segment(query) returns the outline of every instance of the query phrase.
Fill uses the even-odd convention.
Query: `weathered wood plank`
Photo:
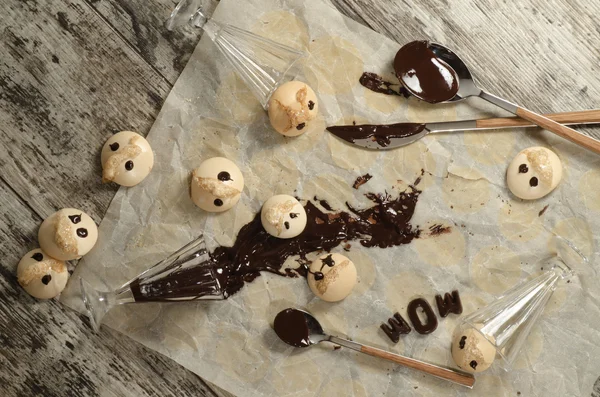
[[[3,254],[0,272],[0,393],[3,397],[40,395],[45,397],[60,396],[210,396],[216,396],[202,380],[173,361],[106,327],[100,333],[93,333],[84,319],[77,313],[66,308],[55,300],[39,301],[29,296],[18,284],[15,277],[16,265],[23,254],[37,245],[36,234],[41,218],[31,211],[4,182],[0,181],[0,206],[2,213],[0,220],[0,250]]]
[[[101,17],[83,0],[39,2],[25,2],[9,0],[0,2],[0,12],[4,16],[0,21],[0,95],[0,163],[4,180],[38,213],[45,217],[60,207],[72,206],[82,208],[97,221],[101,219],[117,187],[100,183],[99,153],[104,141],[112,132],[124,129],[131,129],[146,134],[170,89],[170,84],[129,47]]]
[[[136,0],[87,0],[101,16],[107,20],[140,56],[169,82],[173,85],[186,64],[201,36],[201,31],[192,29],[180,29],[170,32],[165,29],[164,23],[178,1],[171,0],[156,0],[152,1]],[[217,1],[206,1],[206,12],[210,15],[218,3]]]

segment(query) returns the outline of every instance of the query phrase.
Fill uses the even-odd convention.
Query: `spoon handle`
[[[580,133],[573,129],[541,115],[533,112],[524,108],[519,107],[515,113],[522,118],[530,121],[545,129],[554,133],[570,141],[594,152],[600,155],[600,141],[597,140]]]
[[[472,389],[475,382],[473,375],[459,371],[438,366],[426,362],[392,353],[387,351],[364,345],[333,336],[329,337],[330,342],[341,345],[365,354],[381,358],[406,366],[437,377]]]
[[[482,90],[479,94],[480,97],[508,111],[541,127],[575,143],[600,155],[600,141],[597,140],[580,133],[573,129],[527,109],[518,106],[510,102]]]
[[[545,114],[543,116],[565,125],[579,125],[600,123],[600,109],[594,109],[592,110],[587,110],[566,112]],[[492,129],[514,127],[527,127],[536,126],[533,122],[517,117],[508,117],[504,118],[498,118],[482,119],[476,120],[476,129]]]

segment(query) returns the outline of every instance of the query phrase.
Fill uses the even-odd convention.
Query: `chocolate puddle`
[[[278,239],[268,234],[262,226],[260,213],[250,222],[241,228],[232,247],[219,246],[210,254],[212,266],[184,268],[179,269],[155,280],[137,280],[132,283],[132,291],[137,301],[160,301],[176,299],[194,299],[209,295],[214,295],[215,285],[209,282],[209,271],[214,271],[226,298],[240,290],[246,282],[251,282],[263,271],[289,277],[306,276],[307,268],[307,254],[320,251],[328,252],[338,246],[353,240],[359,241],[362,246],[384,248],[406,244],[419,236],[420,231],[410,224],[420,192],[412,185],[409,190],[401,193],[395,198],[387,194],[376,194],[370,193],[366,195],[375,205],[362,209],[354,208],[347,203],[348,211],[331,212],[327,213],[322,211],[310,201],[304,205],[307,216],[307,224],[305,230],[298,237],[290,239]],[[297,256],[300,267],[296,269],[282,269],[286,259]]]
[[[375,142],[382,147],[386,147],[391,144],[391,139],[396,138],[403,138],[415,135],[421,133],[425,128],[425,124],[413,123],[395,123],[397,124],[379,125],[354,125],[332,126],[325,128],[331,133],[351,143],[361,140],[369,139]]]
[[[427,41],[413,41],[403,46],[397,53],[394,60],[394,67],[397,77],[402,81],[405,88],[418,98],[430,103],[438,103],[452,99],[457,94],[459,87],[459,81],[458,76],[452,67],[451,67],[444,61],[436,56],[431,50]]]
[[[289,308],[278,313],[274,320],[274,324],[273,327],[279,338],[288,344],[297,347],[306,347],[310,345],[309,336],[309,331],[307,321],[302,312]]]

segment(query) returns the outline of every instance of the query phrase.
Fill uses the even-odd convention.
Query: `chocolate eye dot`
[[[229,173],[225,171],[223,171],[218,174],[217,179],[221,181],[227,181],[232,180]]]
[[[41,252],[40,254],[39,252],[34,254],[33,253],[32,258],[35,260],[39,262],[43,260],[43,256]]]
[[[109,146],[112,151],[116,151],[118,150],[120,145],[119,144],[118,142],[115,142],[109,145]]]
[[[87,229],[83,228],[78,228],[76,231],[78,237],[84,238],[88,236],[88,232]]]
[[[285,221],[287,222],[284,222],[284,227],[288,230],[290,229],[290,225],[289,222]]]
[[[303,123],[301,123],[297,125],[296,129],[298,130],[302,130],[305,126],[307,124]]]
[[[529,182],[529,183],[531,187],[535,187],[538,186],[538,178],[534,177],[532,177]]]
[[[293,219],[297,218],[299,214],[297,213],[290,213],[289,215],[291,219]]]
[[[324,274],[321,272],[315,272],[314,275],[315,280],[322,280],[324,278]]]
[[[478,364],[477,363],[475,360],[472,360],[469,364],[471,368],[473,368],[475,370]]]
[[[41,280],[41,281],[44,285],[48,285],[50,282],[52,278],[51,275],[44,275]]]
[[[134,168],[134,164],[133,161],[130,160],[125,163],[125,169],[128,171],[132,170]]]
[[[81,214],[77,215],[73,215],[69,216],[68,217],[74,225],[75,224],[79,223],[81,220]]]
[[[526,173],[528,172],[528,168],[526,164],[521,164],[519,167],[519,173]]]
[[[460,341],[459,343],[459,347],[460,349],[464,349],[467,337],[466,336],[462,336]]]
[[[223,201],[220,199],[215,199],[214,201],[214,205],[218,207],[222,206],[223,205]]]
[[[315,103],[311,100],[308,101],[308,106],[309,110],[313,110],[314,109]]]

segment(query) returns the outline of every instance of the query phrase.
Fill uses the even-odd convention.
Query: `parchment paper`
[[[213,17],[309,52],[299,78],[308,82],[319,96],[322,118],[312,123],[310,132],[298,138],[284,138],[269,128],[267,116],[207,37],[203,37],[165,104],[148,137],[156,156],[154,171],[139,187],[119,189],[101,225],[99,243],[79,264],[71,280],[83,277],[100,288],[116,288],[202,232],[211,251],[218,244],[232,245],[237,231],[259,211],[263,201],[275,193],[324,198],[336,209],[343,209],[345,200],[355,205],[369,205],[363,193],[388,191],[395,195],[425,170],[413,223],[426,231],[434,223],[452,226],[452,232],[435,237],[424,236],[409,245],[387,249],[363,249],[356,241],[347,255],[357,264],[360,282],[350,297],[335,305],[315,299],[303,278],[293,279],[264,274],[227,301],[119,306],[107,316],[106,324],[177,361],[202,377],[240,396],[353,396],[382,395],[425,396],[469,394],[466,389],[350,350],[319,346],[303,350],[291,348],[279,341],[269,325],[276,312],[290,305],[309,309],[329,332],[442,365],[451,365],[450,338],[459,316],[440,317],[438,330],[425,337],[413,331],[394,346],[378,327],[397,310],[406,317],[406,305],[419,295],[434,305],[434,294],[459,289],[466,314],[493,300],[499,293],[541,271],[537,261],[549,253],[551,236],[558,233],[574,242],[592,261],[597,259],[593,231],[600,227],[600,205],[596,192],[600,182],[600,170],[592,168],[594,156],[548,133],[534,130],[430,135],[419,142],[399,150],[374,152],[352,147],[323,131],[326,124],[355,122],[444,121],[503,114],[478,102],[431,106],[417,101],[371,93],[357,83],[362,71],[374,71],[391,78],[391,63],[398,44],[348,19],[320,0],[222,0]],[[508,373],[497,366],[478,376],[474,394],[489,396],[540,395],[587,396],[600,369],[598,286],[593,279],[576,280],[556,291],[514,370]],[[523,148],[540,144],[556,150],[564,164],[564,180],[552,195],[538,201],[524,202],[514,199],[505,187],[504,174],[509,161]],[[189,196],[189,173],[205,159],[219,154],[237,162],[245,176],[246,188],[236,209],[218,215],[208,214],[194,206]],[[350,187],[356,177],[368,172],[375,177],[357,191]],[[76,306],[77,282],[71,282],[62,300]]]

